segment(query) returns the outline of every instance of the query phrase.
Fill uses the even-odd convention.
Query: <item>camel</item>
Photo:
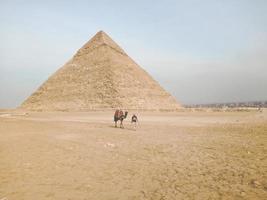
[[[120,121],[120,128],[124,128],[123,124],[123,120],[127,117],[128,112],[126,110],[124,115],[122,110],[116,110],[114,116],[115,127],[117,127],[117,121],[121,120]]]

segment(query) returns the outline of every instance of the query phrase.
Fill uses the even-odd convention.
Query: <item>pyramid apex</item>
[[[99,31],[95,34],[98,35],[104,35],[102,34],[108,35],[102,30]]]
[[[109,46],[110,47],[120,53],[125,54],[125,53],[121,48],[121,47],[114,42],[103,30],[99,30],[93,37],[93,38],[86,43],[79,51],[84,51],[86,49],[87,49],[86,51],[90,51],[95,49],[100,46],[105,45]]]
[[[104,42],[106,40],[113,40],[102,30],[99,31],[95,34],[94,38],[98,38],[98,40],[102,40]]]

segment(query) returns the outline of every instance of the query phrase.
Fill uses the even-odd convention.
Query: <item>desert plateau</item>
[[[180,112],[138,112],[139,123],[135,131],[128,117],[124,122],[124,129],[114,127],[113,112],[109,111],[81,112],[30,112],[2,110],[0,114],[0,200],[23,199],[27,200],[44,199],[65,199],[86,200],[95,199],[99,200],[116,199],[149,199],[154,200],[167,199],[266,199],[267,193],[267,134],[267,111],[258,112],[257,110],[228,112],[194,111],[187,109]]]

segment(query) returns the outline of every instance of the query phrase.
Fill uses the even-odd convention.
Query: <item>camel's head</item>
[[[125,111],[124,119],[125,118],[126,118],[128,114],[128,111]]]

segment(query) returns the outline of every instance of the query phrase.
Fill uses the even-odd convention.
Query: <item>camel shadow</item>
[[[125,130],[131,131],[135,131],[137,130],[131,127],[123,127],[125,128],[115,127],[114,125],[110,125],[107,127],[111,128]]]

